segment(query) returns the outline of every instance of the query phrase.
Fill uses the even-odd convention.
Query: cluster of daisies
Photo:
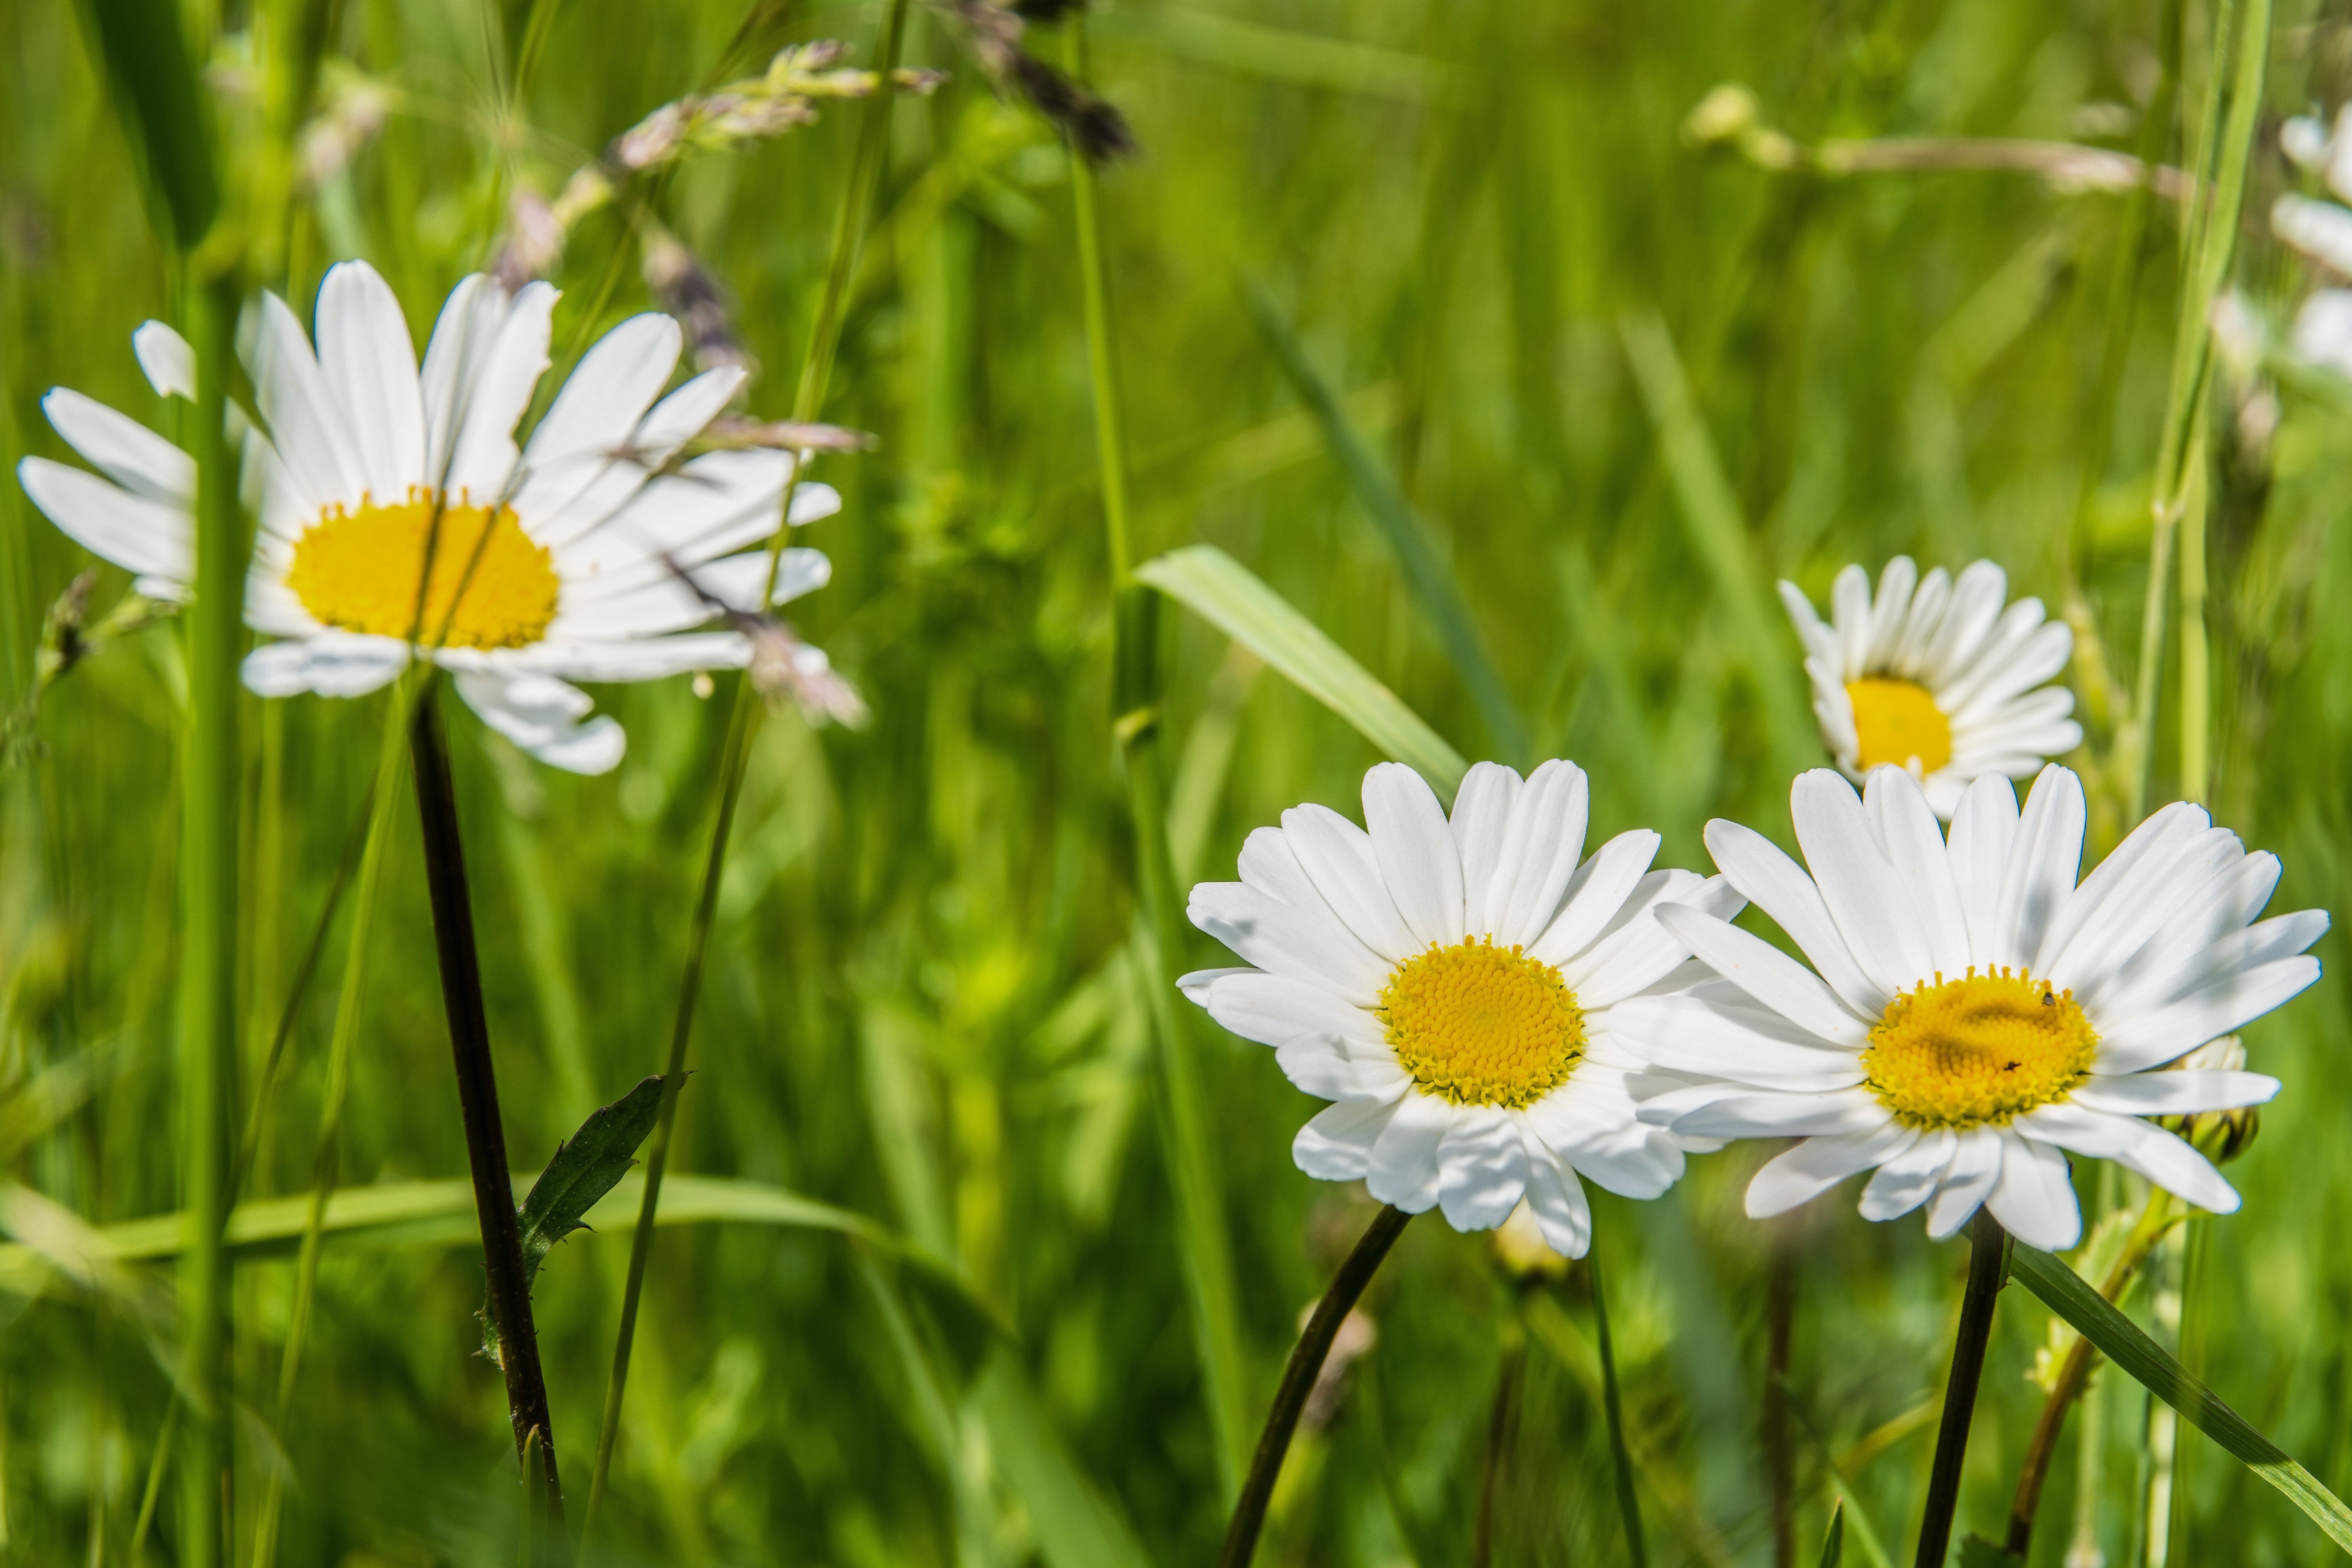
[[[586,774],[610,771],[623,756],[625,734],[573,682],[625,682],[752,664],[755,645],[742,622],[826,583],[830,565],[819,551],[751,548],[776,532],[795,463],[787,452],[717,450],[678,460],[742,386],[740,367],[714,368],[666,393],[682,349],[677,322],[657,312],[625,320],[588,350],[520,447],[513,436],[549,363],[554,289],[538,282],[510,293],[485,275],[466,278],[447,298],[420,363],[402,310],[383,279],[362,261],[331,269],[318,293],[314,344],[283,300],[265,294],[239,333],[255,406],[235,416],[244,440],[244,486],[259,523],[246,595],[247,621],[267,639],[245,661],[245,682],[260,696],[352,696],[379,689],[419,658],[439,665],[486,723],[549,764]],[[187,453],[133,419],[68,388],[43,400],[50,423],[97,473],[32,457],[18,470],[26,493],[58,527],[94,553],[137,574],[137,590],[157,598],[184,598],[192,583],[195,466]],[[188,344],[163,322],[148,321],[132,337],[137,361],[161,396],[194,397],[195,363]],[[839,510],[830,487],[794,486],[789,522],[804,523]],[[821,652],[795,643],[795,658],[822,665]]]
[[[2054,1251],[2076,1245],[2083,1227],[2066,1155],[2107,1158],[2207,1211],[2233,1212],[2238,1196],[2203,1153],[2154,1120],[2258,1105],[2280,1088],[2213,1045],[2315,981],[2322,911],[2262,918],[2281,868],[2187,803],[2158,811],[2082,878],[2086,807],[2078,776],[2046,759],[2081,742],[2068,690],[2047,685],[2071,657],[2071,633],[1981,561],[1953,577],[1896,559],[1873,588],[1858,566],[1837,578],[1828,623],[1793,585],[1781,585],[1806,655],[1822,739],[1840,766],[1802,773],[1790,795],[1801,865],[1753,829],[1719,818],[1704,834],[1717,876],[1652,868],[1659,836],[1625,831],[1587,854],[1588,781],[1571,762],[1548,762],[1528,777],[1491,763],[1469,770],[1449,811],[1414,770],[1385,763],[1366,776],[1362,825],[1310,804],[1248,837],[1235,882],[1197,886],[1190,917],[1249,965],[1185,975],[1181,988],[1232,1033],[1271,1046],[1292,1083],[1330,1104],[1300,1129],[1293,1155],[1310,1176],[1364,1183],[1374,1198],[1472,1230],[1499,1226],[1524,1204],[1549,1247],[1579,1258],[1591,1237],[1584,1179],[1629,1198],[1655,1198],[1681,1176],[1685,1156],[1748,1137],[1791,1142],[1756,1173],[1746,1203],[1761,1218],[1867,1172],[1861,1212],[1882,1221],[1924,1208],[1931,1236],[1950,1236],[1984,1206],[2022,1243]],[[1781,928],[1804,962],[1731,922],[1751,902]]]

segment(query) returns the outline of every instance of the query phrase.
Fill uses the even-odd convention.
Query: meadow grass
[[[2213,5],[1119,0],[1089,15],[1090,80],[1132,125],[1139,149],[1092,186],[1128,470],[1128,563],[1108,547],[1072,163],[1054,127],[992,88],[952,17],[917,8],[905,62],[953,73],[891,108],[879,184],[819,417],[877,434],[877,450],[818,458],[831,585],[793,608],[873,714],[861,731],[776,711],[753,737],[652,1249],[599,1561],[1072,1567],[1206,1561],[1224,1527],[1233,1467],[1202,1371],[1194,1238],[1229,1238],[1239,1405],[1253,1433],[1304,1312],[1378,1209],[1359,1191],[1315,1184],[1287,1149],[1310,1104],[1268,1054],[1153,1003],[1136,821],[1114,719],[1114,569],[1213,543],[1257,574],[1466,757],[1574,757],[1591,773],[1595,832],[1654,826],[1663,864],[1707,868],[1700,831],[1728,815],[1789,844],[1788,778],[1819,761],[1798,649],[1769,593],[1784,575],[1821,599],[1844,563],[1992,557],[2021,591],[2077,612],[2095,855],[2121,837],[2135,681],[2162,699],[2146,751],[2149,801],[2183,793],[2287,866],[2277,908],[2347,907],[2352,558],[2342,531],[2352,404],[2323,374],[2216,364],[2201,424],[2171,390],[2186,288],[2180,208],[2170,200],[1957,167],[1823,177],[1695,142],[1688,111],[1721,82],[1754,89],[1764,124],[1802,144],[1889,136],[2028,138],[2150,151],[2191,170],[2216,80]],[[183,626],[147,629],[74,668],[43,700],[36,738],[0,777],[0,1551],[10,1562],[127,1563],[173,1402],[168,1233],[144,1255],[90,1262],[81,1225],[143,1220],[185,1202],[180,902],[185,713],[205,688]],[[282,1466],[284,1563],[509,1561],[524,1515],[497,1368],[475,1354],[483,1289],[414,810],[388,830],[341,1120],[339,1178],[385,1205],[328,1236],[290,1418],[276,1430],[281,1355],[352,914],[341,899],[237,1198],[286,1215],[236,1241],[232,1354],[237,1562],[248,1561],[255,1504]],[[1908,1554],[1967,1249],[1832,1195],[1772,1228],[1747,1219],[1739,1194],[1765,1150],[1696,1158],[1664,1202],[1595,1199],[1625,1438],[1652,1563],[1774,1560],[1772,1475],[1762,1440],[1774,1247],[1795,1258],[1780,1430],[1801,1555],[1816,1552],[1836,1499],[1848,1563]],[[383,0],[325,6],[321,105],[381,95],[382,130],[317,186],[298,188],[274,279],[306,320],[320,275],[341,258],[372,261],[421,333],[455,279],[496,252],[499,214],[518,186],[546,193],[641,119],[698,86],[758,71],[788,41],[848,39],[869,54],[886,8],[692,0]],[[1627,1562],[1590,1274],[1523,1283],[1430,1218],[1408,1228],[1364,1300],[1377,1336],[1291,1453],[1260,1562],[1467,1563],[1483,1495],[1494,1563]],[[629,733],[619,770],[582,780],[539,765],[450,703],[446,718],[509,1149],[538,1170],[590,1111],[662,1068],[725,761],[733,678],[698,699],[686,679],[597,690]],[[2352,1480],[2352,1223],[2342,988],[2333,980],[2253,1027],[2246,1045],[2287,1087],[2231,1176],[2247,1196],[2231,1219],[2198,1219],[2127,1305],[2255,1426],[2339,1491]],[[66,384],[171,432],[128,335],[150,316],[186,321],[204,281],[176,252],[86,15],[24,3],[1,12],[9,87],[0,95],[0,449],[68,458],[37,406]],[[693,250],[761,374],[749,406],[791,414],[850,175],[861,110],[692,160],[570,234],[552,275],[559,366],[595,332],[655,306],[639,266],[650,216]],[[236,1077],[224,1088],[241,1135],[260,1068],[377,777],[389,693],[357,700],[242,699]],[[1226,876],[1245,834],[1320,800],[1349,813],[1379,751],[1340,719],[1172,601],[1155,626],[1171,863],[1176,882]],[[2053,1470],[2033,1561],[2064,1560],[2078,1514],[2109,1564],[2321,1563],[2336,1550],[2247,1469],[2103,1371]],[[2262,217],[2283,190],[2277,124],[2352,88],[2352,32],[2336,8],[2294,0],[2273,17],[2227,279],[2281,335],[2313,281]],[[574,1500],[585,1500],[639,1188],[626,1183],[538,1277],[535,1313]],[[1958,1510],[1996,1540],[2042,1393],[2027,1380],[2053,1319],[2022,1289],[2004,1293]],[[2146,637],[2152,500],[2165,486],[2200,495],[2210,731],[2181,731],[2185,676],[2172,635]],[[89,559],[11,485],[0,501],[0,697],[33,678],[45,614]],[[232,123],[260,116],[255,41],[280,8],[184,5]],[[1160,1035],[1173,1016],[1198,1079],[1201,1137],[1171,1138]],[[2123,1173],[2077,1162],[2086,1211],[2138,1201]],[[179,1481],[166,1479],[144,1549],[176,1561]],[[1224,963],[1221,950],[1159,910],[1171,963]],[[2171,1433],[2170,1500],[2151,1531],[2151,1433]]]

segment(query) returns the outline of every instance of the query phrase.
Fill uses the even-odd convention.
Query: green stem
[[[2210,645],[2206,614],[2208,571],[2205,525],[2210,499],[2209,465],[2204,440],[2207,421],[2201,407],[2182,496],[2179,548],[2180,711],[2179,716],[2180,795],[2186,800],[2202,802],[2210,799]]]
[[[1501,1483],[1512,1425],[1511,1417],[1524,1369],[1525,1345],[1523,1337],[1506,1348],[1489,1415],[1486,1444],[1481,1465],[1478,1499],[1469,1564],[1471,1568],[1487,1568],[1492,1563],[1496,1496]]]
[[[1958,1503],[1964,1459],[1998,1295],[2006,1279],[2008,1237],[1989,1208],[1979,1208],[1971,1226],[1969,1268],[1918,1543],[1916,1568],[1944,1568]]]
[[[730,718],[710,843],[691,923],[679,994],[664,1068],[665,1086],[657,1123],[646,1150],[646,1183],[632,1246],[583,1527],[583,1555],[598,1521],[609,1480],[659,1198],[672,1142],[678,1087],[682,1084],[709,942],[751,741],[760,717],[759,697],[747,679],[738,683]],[[877,68],[882,79],[864,108],[859,138],[833,237],[824,288],[795,396],[793,419],[804,423],[816,418],[827,390],[848,289],[886,150],[892,95],[889,79],[902,47],[909,0],[893,0],[886,16]],[[805,454],[794,453],[789,465],[761,606],[772,600]]]
[[[1184,1238],[1183,1258],[1222,1493],[1235,1498],[1248,1448],[1241,1336],[1227,1236],[1192,1035],[1172,1003],[1174,978],[1182,966],[1176,912],[1181,906],[1171,855],[1160,731],[1160,699],[1155,594],[1133,582],[1127,444],[1094,175],[1086,159],[1072,148],[1070,164],[1114,613],[1113,730],[1121,750],[1137,846],[1138,903],[1147,935],[1142,979],[1147,1009],[1160,1044],[1165,1089],[1162,1128]],[[1074,13],[1065,24],[1067,69],[1084,83],[1087,67],[1083,18]]]
[[[1605,1299],[1605,1287],[1596,1250],[1587,1254],[1586,1264],[1590,1276],[1599,1360],[1602,1381],[1604,1414],[1611,1445],[1616,1499],[1627,1542],[1627,1559],[1632,1568],[1646,1568],[1646,1555],[1643,1526],[1633,1483],[1633,1468],[1625,1435],[1620,1387]]]
[[[1267,1506],[1298,1419],[1340,1326],[1412,1216],[1390,1205],[1376,1215],[1319,1301],[1293,1350],[1234,1510],[1217,1568],[1246,1568],[1252,1560]]]
[[[507,1388],[513,1438],[521,1459],[534,1433],[541,1438],[547,1506],[559,1537],[562,1515],[556,1447],[538,1349],[482,996],[478,952],[451,773],[435,688],[428,680],[415,706],[409,736],[437,955],[484,1254],[489,1308]]]
[[[206,277],[194,293],[192,327],[198,363],[198,397],[192,434],[198,471],[194,601],[189,613],[190,715],[185,794],[183,1091],[185,1120],[184,1203],[192,1232],[183,1268],[184,1379],[189,1403],[181,1561],[197,1568],[222,1563],[228,1529],[231,1370],[230,1271],[224,1237],[230,1199],[228,1102],[237,1037],[239,710],[238,668],[244,643],[242,604],[250,548],[226,423],[240,289],[234,271]]]
[[[327,1082],[315,1151],[311,1189],[298,1258],[296,1288],[280,1367],[275,1421],[280,1446],[291,1451],[287,1440],[315,1295],[327,1205],[337,1180],[341,1120],[348,1089],[351,1058],[361,1013],[366,960],[411,712],[422,679],[413,676],[395,686],[386,715],[360,859],[353,923],[350,932],[329,1057]],[[255,1531],[252,1557],[253,1568],[268,1568],[274,1563],[283,1506],[284,1472],[274,1469],[267,1481]],[[306,981],[333,910],[332,894],[302,975]]]

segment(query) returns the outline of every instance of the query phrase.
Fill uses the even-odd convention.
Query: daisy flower
[[[269,640],[247,656],[244,679],[260,696],[353,696],[383,688],[419,654],[452,671],[460,694],[490,726],[550,764],[588,774],[611,770],[625,745],[620,726],[570,681],[631,681],[749,663],[753,643],[739,629],[705,630],[715,598],[740,611],[756,607],[768,567],[765,550],[744,550],[773,532],[792,458],[780,451],[716,451],[662,472],[677,450],[727,405],[745,376],[739,367],[713,370],[661,396],[679,356],[680,329],[667,315],[646,313],[621,323],[588,351],[521,448],[512,434],[547,366],[554,289],[539,282],[510,295],[486,276],[467,277],[448,298],[419,368],[406,323],[388,285],[364,262],[345,262],[329,272],[318,295],[316,351],[282,300],[265,294],[240,337],[264,430],[245,432],[245,485],[259,521],[246,616]],[[61,387],[43,400],[57,432],[104,477],[34,457],[18,467],[25,490],[59,528],[98,555],[137,573],[142,593],[184,599],[191,578],[194,466],[186,454],[131,418]],[[194,396],[194,355],[171,328],[150,321],[133,335],[134,353],[159,395]],[[787,550],[776,584],[777,603],[823,585],[830,570],[821,552]],[[839,509],[828,486],[802,484],[790,520],[803,523]]]
[[[1717,819],[1705,839],[1728,882],[1781,924],[1812,968],[1706,910],[1663,907],[1657,918],[1720,977],[1675,995],[1630,999],[1612,1018],[1619,1046],[1637,1057],[1717,1081],[1646,1098],[1643,1117],[1688,1135],[1802,1139],[1759,1170],[1746,1196],[1751,1216],[1777,1215],[1868,1170],[1860,1212],[1878,1221],[1926,1207],[1930,1235],[1952,1235],[1983,1205],[2021,1242],[2053,1251],[2074,1246],[2082,1227],[2064,1152],[2110,1159],[2206,1210],[2232,1213],[2240,1198],[2203,1154],[2149,1119],[2266,1102],[2280,1085],[2260,1074],[2171,1063],[2290,999],[2320,975],[2306,950],[2327,928],[2326,913],[2306,910],[2258,921],[2281,873],[2275,856],[2249,852],[2197,805],[2177,803],[2151,816],[2077,886],[2085,800],[2076,774],[2053,764],[2036,781],[2021,816],[2008,780],[1988,775],[1969,786],[1946,838],[1918,784],[1898,768],[1874,770],[1863,796],[1828,769],[1801,774],[1792,791],[1792,819],[1810,873],[1754,831]]]
[[[1937,815],[1948,821],[1965,788],[1980,774],[2030,777],[2046,758],[2079,745],[2083,732],[2072,718],[2074,693],[2062,687],[2042,687],[2064,668],[2072,650],[2072,630],[2063,622],[2046,622],[2042,601],[2029,597],[2004,607],[2006,574],[1990,561],[1978,561],[1952,579],[1940,566],[1921,578],[1912,560],[1897,556],[1885,567],[1874,599],[1864,568],[1848,564],[1832,584],[1831,623],[1824,624],[1799,587],[1784,580],[1778,586],[1802,643],[1822,740],[1844,773],[1858,782],[1882,763],[1906,769],[1921,781]]]
[[[2352,276],[2352,210],[2337,203],[2291,193],[2281,195],[2272,209],[2273,230],[2280,239],[2339,276]],[[2320,176],[2329,194],[2352,200],[2352,104],[2340,110],[2332,131],[2313,117],[2294,117],[2281,127],[2281,149],[2292,163]],[[2313,292],[2300,307],[2290,339],[2297,356],[2344,375],[2352,375],[2352,290],[2325,287]]]
[[[1199,884],[1190,898],[1190,919],[1253,965],[1186,974],[1178,984],[1230,1032],[1276,1047],[1277,1064],[1300,1089],[1335,1103],[1305,1124],[1292,1148],[1298,1168],[1320,1180],[1365,1181],[1373,1196],[1412,1214],[1438,1205],[1457,1230],[1494,1228],[1526,1197],[1547,1245],[1571,1258],[1586,1252],[1591,1225],[1580,1175],[1628,1197],[1654,1198],[1682,1174],[1683,1142],[1639,1119],[1627,1079],[1643,1066],[1613,1040],[1614,1010],[1685,963],[1687,949],[1653,917],[1664,901],[1682,899],[1727,918],[1742,906],[1725,883],[1679,870],[1649,870],[1661,840],[1647,829],[1622,833],[1585,859],[1588,780],[1573,763],[1553,760],[1525,779],[1508,767],[1481,763],[1465,775],[1450,819],[1419,773],[1395,763],[1373,767],[1362,786],[1367,832],[1329,808],[1305,804],[1250,836],[1239,858],[1240,882]]]

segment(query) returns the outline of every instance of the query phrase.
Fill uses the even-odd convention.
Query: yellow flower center
[[[464,496],[445,503],[431,490],[413,487],[403,502],[384,505],[366,499],[355,512],[334,505],[297,541],[286,584],[317,621],[347,630],[481,649],[522,647],[541,640],[556,612],[560,585],[550,551],[532,542],[509,508],[475,506]],[[428,539],[431,542],[431,580],[419,607]]]
[[[1522,1108],[1540,1099],[1567,1079],[1584,1052],[1584,1016],[1556,968],[1525,955],[1521,947],[1499,948],[1487,937],[1427,950],[1399,965],[1381,993],[1377,1012],[1400,1062],[1423,1091],[1454,1102]]]
[[[1875,1026],[1862,1058],[1867,1086],[1899,1121],[1912,1128],[1964,1130],[1988,1124],[2001,1125],[2039,1106],[2065,1099],[2091,1072],[2097,1037],[2073,995],[2003,968],[1981,975],[1972,967],[1963,979],[1926,984],[1896,996]]]
[[[1885,763],[1929,774],[1945,766],[1952,757],[1952,739],[1949,722],[1928,691],[1917,683],[1895,678],[1873,676],[1847,683],[1846,689],[1853,711],[1858,740],[1858,766],[1864,771]]]

